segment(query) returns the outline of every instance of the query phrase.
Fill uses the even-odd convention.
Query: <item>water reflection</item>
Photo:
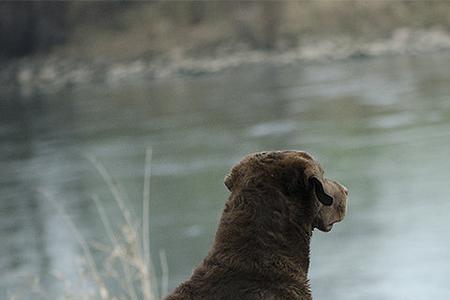
[[[450,204],[447,200],[450,163],[447,158],[450,145],[450,72],[447,67],[450,56],[444,53],[425,57],[393,57],[322,64],[287,66],[282,68],[258,67],[239,69],[206,77],[183,78],[115,86],[90,86],[20,101],[7,101],[1,112],[0,131],[0,181],[2,192],[0,204],[0,289],[4,296],[29,289],[33,277],[39,277],[44,289],[52,295],[60,295],[64,289],[62,280],[55,280],[54,273],[61,273],[69,279],[76,277],[80,250],[70,231],[52,207],[37,191],[44,190],[56,195],[85,236],[98,241],[105,241],[105,233],[89,196],[99,194],[113,220],[120,218],[105,184],[84,157],[86,153],[93,154],[101,160],[129,194],[129,206],[136,212],[140,212],[145,148],[152,144],[154,151],[151,187],[151,246],[155,253],[161,248],[167,249],[172,287],[186,277],[207,252],[226,196],[222,180],[229,167],[246,153],[266,149],[306,149],[319,158],[330,176],[337,178],[351,189],[349,217],[329,234],[317,233],[313,240],[311,276],[315,299],[398,299],[421,298],[446,299],[450,296],[444,281],[450,273],[450,242],[447,232]],[[15,95],[1,95],[6,98],[17,99]]]

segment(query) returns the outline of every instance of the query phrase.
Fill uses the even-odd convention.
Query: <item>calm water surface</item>
[[[106,186],[85,155],[90,153],[102,161],[128,194],[128,206],[140,216],[144,168],[144,153],[147,146],[153,147],[150,226],[151,246],[156,260],[159,249],[166,249],[170,273],[170,288],[185,279],[206,254],[227,195],[222,179],[229,168],[246,153],[270,149],[301,149],[309,151],[319,159],[330,177],[336,178],[350,188],[349,216],[330,233],[315,232],[312,244],[311,282],[315,299],[395,299],[450,299],[448,280],[450,276],[450,54],[442,54],[404,57],[400,56],[309,65],[240,68],[214,75],[136,83],[82,87],[51,95],[36,95],[26,99],[10,94],[0,95],[0,299],[15,295],[20,299],[38,299],[29,294],[38,277],[44,299],[60,299],[66,282],[77,277],[77,266],[81,250],[71,232],[54,208],[38,191],[52,194],[60,201],[85,237],[95,241],[108,241],[90,195],[98,194],[116,226],[122,221]]]

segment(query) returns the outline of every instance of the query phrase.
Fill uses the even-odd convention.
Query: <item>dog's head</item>
[[[230,174],[225,177],[225,185],[232,192],[239,192],[246,189],[261,190],[265,190],[267,187],[274,188],[283,194],[290,201],[298,204],[308,211],[309,221],[313,227],[326,232],[330,231],[335,223],[339,222],[344,218],[346,211],[348,191],[346,187],[337,182],[324,177],[324,172],[320,165],[312,156],[305,152],[301,151],[269,151],[251,154],[246,156],[242,161],[232,168]]]

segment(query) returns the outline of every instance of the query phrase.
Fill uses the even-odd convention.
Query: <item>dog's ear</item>
[[[224,183],[226,187],[227,187],[229,191],[232,191],[233,186],[234,182],[234,177],[232,172],[229,173],[231,174],[226,175],[224,179]]]
[[[239,163],[238,165],[236,165],[230,170],[229,174],[225,176],[224,181],[225,186],[227,187],[229,191],[233,191],[232,190],[235,185],[240,173],[239,171],[240,167]]]
[[[253,163],[253,159],[255,155],[256,154],[250,154],[245,157],[238,163],[232,167],[228,175],[225,176],[224,181],[225,186],[227,187],[229,191],[232,191],[239,184],[242,179],[243,176],[248,168],[248,165]]]
[[[309,184],[312,189],[313,189],[316,196],[319,201],[323,204],[327,206],[330,206],[333,202],[333,197],[328,194],[327,193],[324,187],[322,180],[315,176],[311,176],[309,179]]]

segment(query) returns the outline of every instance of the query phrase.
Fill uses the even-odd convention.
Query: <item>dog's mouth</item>
[[[339,222],[342,220],[335,220],[326,224],[322,222],[319,223],[317,227],[320,231],[324,232],[328,232],[332,229],[334,224]]]
[[[331,224],[320,226],[317,228],[321,231],[326,232],[332,231],[331,230],[333,227],[334,223],[331,223]]]

